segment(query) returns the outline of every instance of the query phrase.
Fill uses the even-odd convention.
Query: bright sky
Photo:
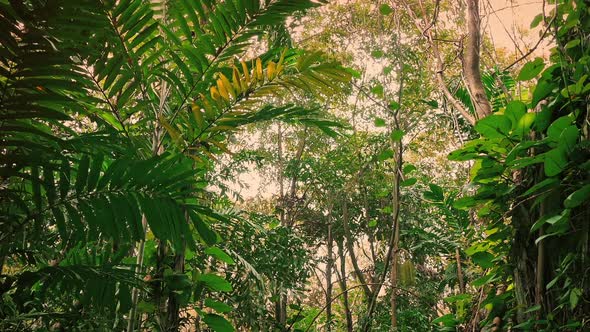
[[[515,42],[523,53],[526,53],[530,48],[536,44],[543,29],[540,25],[536,29],[530,30],[530,24],[536,15],[542,13],[544,0],[480,0],[480,9],[484,17],[482,21],[482,25],[485,30],[487,35],[491,37],[496,46],[505,48],[511,51],[517,51],[514,46]],[[546,54],[548,47],[539,47],[534,54],[538,56]],[[550,8],[546,8],[547,14]]]

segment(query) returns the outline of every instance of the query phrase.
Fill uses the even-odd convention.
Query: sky
[[[543,12],[543,5],[544,1],[540,0],[480,0],[480,11],[485,15],[482,21],[482,26],[485,30],[488,36],[491,36],[496,46],[502,47],[512,51],[515,51],[514,42],[515,40],[520,49],[525,53],[538,41],[543,30],[541,26],[531,30],[530,25],[534,17]],[[532,54],[539,56],[546,55],[549,50],[545,43]],[[545,12],[549,12],[548,7]]]

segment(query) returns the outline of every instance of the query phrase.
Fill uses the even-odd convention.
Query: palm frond
[[[511,92],[515,85],[515,80],[510,76],[508,72],[501,72],[497,71],[486,71],[482,73],[482,82],[487,95],[494,111],[497,111],[506,106],[507,103],[510,98],[510,96],[506,94]],[[465,106],[469,108],[470,112],[474,113],[473,105],[469,93],[466,88],[462,86],[457,86],[455,93],[455,97],[461,101]]]

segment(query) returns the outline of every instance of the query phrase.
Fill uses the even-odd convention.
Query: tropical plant
[[[2,174],[2,235],[1,257],[3,278],[3,321],[7,328],[48,326],[73,322],[78,315],[91,316],[93,308],[110,312],[105,327],[134,329],[139,290],[148,289],[139,277],[152,269],[142,270],[146,234],[159,240],[155,268],[156,282],[151,282],[150,298],[156,303],[158,328],[166,330],[178,328],[178,303],[168,277],[164,261],[168,254],[183,262],[185,249],[197,250],[200,243],[211,245],[219,240],[207,223],[224,218],[211,210],[204,190],[215,154],[228,151],[224,142],[239,125],[276,118],[316,126],[332,134],[335,123],[323,120],[317,109],[310,110],[288,103],[286,93],[302,92],[317,96],[333,92],[350,76],[336,63],[315,52],[272,48],[249,61],[244,57],[254,38],[266,36],[269,26],[280,25],[290,14],[319,5],[310,1],[247,1],[151,3],[139,1],[93,1],[54,3],[37,2],[0,4],[3,30],[0,84],[3,90],[0,96],[3,151]],[[109,247],[117,255],[76,261],[67,258],[88,245],[92,248]],[[217,330],[228,330],[221,316],[203,313],[205,322]],[[72,307],[59,304],[65,299],[46,297],[48,288],[57,294],[85,300]],[[174,277],[184,274],[183,264],[168,264]],[[268,97],[285,100],[281,106],[267,105]],[[105,286],[87,287],[91,280],[102,280]],[[194,284],[212,285],[204,277]],[[121,258],[138,253],[137,261]],[[130,307],[132,317],[123,319]],[[126,300],[113,301],[114,294]],[[54,311],[46,313],[49,302]]]
[[[525,82],[539,77],[528,98],[511,102],[498,112],[478,122],[474,129],[482,136],[449,155],[452,160],[475,160],[471,181],[477,185],[477,194],[457,200],[454,207],[465,208],[477,207],[479,217],[486,221],[488,237],[476,242],[466,251],[471,256],[484,254],[492,258],[490,267],[485,275],[472,283],[478,286],[486,286],[489,292],[482,304],[488,308],[488,318],[482,323],[500,327],[511,327],[528,330],[583,329],[588,321],[586,304],[579,300],[587,296],[587,280],[582,277],[587,269],[588,205],[590,201],[588,182],[588,139],[587,104],[588,92],[585,71],[587,52],[583,46],[587,39],[588,5],[580,1],[559,1],[546,20],[547,28],[555,28],[556,44],[548,67],[541,57],[526,63],[516,78]],[[555,285],[562,285],[558,292]],[[509,265],[498,263],[508,261]]]
[[[469,330],[582,331],[588,329],[590,181],[588,50],[590,18],[588,1],[564,0],[542,2],[543,12],[532,21],[531,28],[540,30],[540,41],[516,55],[496,48],[483,23],[487,14],[500,17],[503,10],[486,1],[362,0],[329,3],[323,0],[147,0],[16,1],[0,0],[0,325],[0,330],[201,331],[465,331]],[[553,43],[549,59],[533,58],[547,40]],[[258,180],[258,193],[245,187]]]

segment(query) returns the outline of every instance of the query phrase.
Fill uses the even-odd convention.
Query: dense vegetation
[[[2,148],[0,167],[0,331],[584,331],[590,328],[590,80],[590,7],[585,0],[545,0],[529,28],[539,31],[540,41],[516,55],[498,47],[482,27],[484,3],[477,0],[451,1],[391,0],[336,2],[309,0],[140,0],[16,1],[0,0],[0,141]],[[548,44],[549,56],[534,57],[536,48]]]

